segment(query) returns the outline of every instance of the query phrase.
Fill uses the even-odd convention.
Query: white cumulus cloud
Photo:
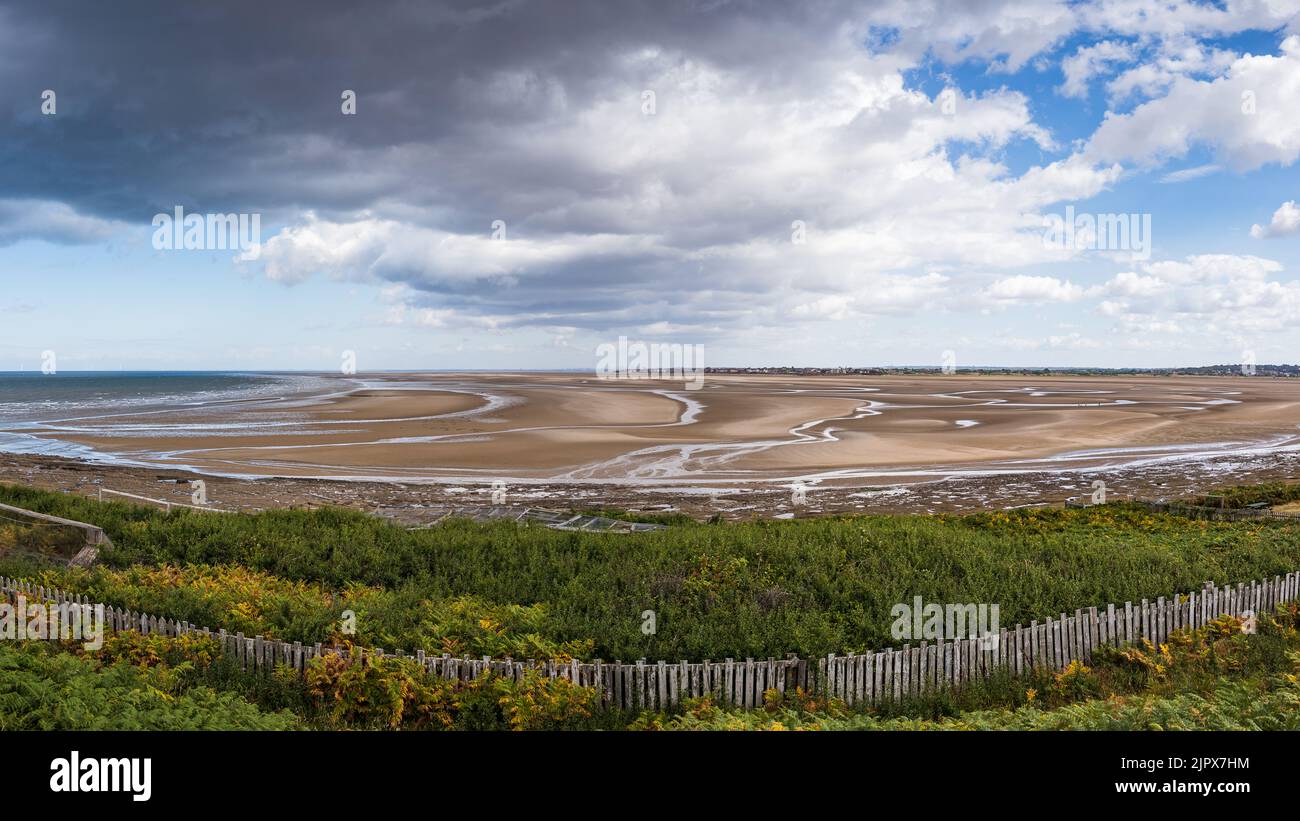
[[[1254,224],[1251,229],[1251,236],[1258,239],[1283,237],[1293,235],[1300,231],[1300,210],[1297,206],[1295,201],[1286,201],[1274,213],[1268,225]]]
[[[1017,275],[996,280],[985,290],[984,295],[995,302],[1014,303],[1072,302],[1084,296],[1083,288],[1068,281],[1046,276]]]

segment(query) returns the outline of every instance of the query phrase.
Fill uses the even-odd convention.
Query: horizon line
[[[205,368],[161,368],[61,369],[53,373],[43,373],[40,369],[26,370],[0,370],[0,375],[38,375],[53,376],[75,374],[311,374],[346,376],[364,376],[368,374],[480,372],[571,373],[595,372],[596,367],[586,368],[542,367],[516,368],[500,367],[420,368],[383,368],[344,374],[336,370],[317,369]],[[999,365],[983,364],[952,366],[956,372],[980,370],[1053,370],[1068,371],[1091,370],[1122,371],[1166,371],[1188,369],[1223,368],[1238,369],[1241,363],[1213,363],[1195,365],[1139,366],[1078,365]],[[920,364],[820,365],[723,365],[705,366],[704,372],[723,370],[828,370],[841,369],[850,371],[876,369],[890,370],[901,369],[942,370],[943,364]],[[1255,369],[1300,368],[1300,363],[1280,363],[1255,363]]]

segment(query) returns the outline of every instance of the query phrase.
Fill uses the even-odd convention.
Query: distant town
[[[1107,376],[1128,375],[1167,376],[1246,376],[1280,378],[1285,377],[1300,377],[1300,364],[1256,365],[1244,367],[1240,364],[1221,364],[1208,366],[1161,368],[1046,367],[988,367],[982,366],[956,367],[950,372],[965,375]],[[771,366],[767,367],[708,367],[704,371],[715,374],[763,374],[809,376],[824,375],[912,375],[946,373],[943,368],[936,366],[856,367],[847,366],[822,367]]]

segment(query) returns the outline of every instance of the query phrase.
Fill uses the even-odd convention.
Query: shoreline
[[[923,483],[866,487],[808,487],[805,504],[795,505],[789,487],[715,489],[649,488],[617,484],[587,485],[544,483],[523,486],[508,485],[504,506],[594,512],[605,510],[650,513],[682,513],[700,521],[716,516],[729,520],[809,517],[850,514],[959,514],[986,510],[1062,504],[1067,498],[1091,494],[1093,481],[1103,477],[1113,498],[1160,499],[1178,498],[1249,483],[1268,481],[1300,481],[1300,454],[1288,453],[1241,471],[1228,464],[1208,463],[1202,471],[1148,469],[1108,474],[1095,471],[1020,475],[1012,482],[1003,477],[939,477]],[[0,454],[0,481],[94,497],[100,487],[182,504],[190,503],[190,480],[204,479],[209,504],[217,508],[242,511],[337,506],[373,512],[399,507],[410,521],[418,521],[420,508],[494,507],[492,483],[430,484],[295,478],[265,479],[215,477],[182,470],[101,466],[59,457]]]
[[[952,376],[847,378],[840,376],[715,378],[695,392],[670,382],[599,380],[584,374],[447,372],[322,376],[312,389],[276,396],[95,413],[34,425],[0,425],[42,439],[54,453],[0,453],[6,479],[52,471],[66,490],[89,475],[156,489],[160,477],[203,477],[211,487],[229,487],[243,505],[258,506],[281,495],[303,505],[347,496],[406,504],[486,497],[493,482],[506,482],[515,498],[533,506],[673,507],[701,516],[908,509],[919,512],[1057,502],[1099,477],[1110,485],[1128,483],[1150,497],[1184,484],[1195,490],[1263,477],[1283,479],[1300,455],[1300,382],[1209,377],[1137,379],[1070,377],[1024,379]],[[788,502],[796,482],[805,485],[809,507],[795,511]]]

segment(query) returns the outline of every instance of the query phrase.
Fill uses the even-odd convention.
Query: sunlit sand
[[[739,485],[803,480],[830,485],[889,483],[957,473],[1014,473],[1188,461],[1229,453],[1290,451],[1300,447],[1300,382],[1251,378],[997,377],[951,376],[817,377],[709,375],[702,390],[690,391],[673,382],[600,380],[585,374],[408,374],[339,379],[334,393],[155,413],[51,421],[31,433],[91,448],[98,458],[129,464],[167,466],[231,476],[282,476],[454,482],[501,478],[521,482]]]

